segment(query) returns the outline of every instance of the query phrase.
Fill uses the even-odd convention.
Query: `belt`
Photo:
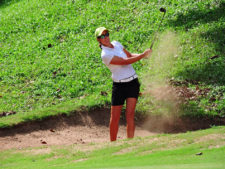
[[[125,82],[129,82],[132,81],[132,80],[137,78],[138,77],[135,73],[133,76],[123,79],[119,80],[114,80],[112,81],[120,83],[121,81],[121,83]]]

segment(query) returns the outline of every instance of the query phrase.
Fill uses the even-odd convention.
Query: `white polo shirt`
[[[117,81],[128,78],[132,76],[136,73],[131,64],[127,65],[116,65],[110,64],[111,61],[114,56],[117,56],[123,58],[127,58],[127,56],[125,52],[123,51],[123,47],[120,43],[116,41],[112,41],[112,46],[113,44],[114,48],[110,48],[102,45],[102,50],[101,57],[104,64],[109,68],[112,73],[112,77],[113,81]]]

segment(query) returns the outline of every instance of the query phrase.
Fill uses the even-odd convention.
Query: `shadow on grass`
[[[210,10],[210,7],[207,8],[209,9],[201,10],[189,10],[187,13],[187,14],[182,13],[178,14],[177,19],[175,20],[171,20],[170,19],[169,24],[176,27],[183,27],[187,30],[198,26],[198,23],[202,23],[201,24],[213,22],[220,20],[220,19],[225,17],[225,11],[224,13],[225,7],[225,2],[221,2],[219,3],[217,8]]]
[[[0,8],[5,7],[11,5],[20,1],[21,0],[0,0]]]
[[[187,81],[191,81],[204,82],[205,84],[220,85],[224,85],[225,83],[225,75],[224,71],[225,67],[225,57],[220,56],[222,57],[214,60],[209,60],[209,61],[202,64],[200,64],[191,67],[187,66],[184,69],[184,71],[177,72],[177,75],[182,77],[186,79]]]
[[[224,71],[225,65],[225,36],[224,32],[225,28],[225,24],[221,21],[225,19],[225,2],[220,2],[220,4],[217,4],[218,7],[214,9],[209,8],[204,10],[193,10],[187,11],[187,14],[179,13],[176,20],[170,20],[169,25],[181,29],[187,30],[199,26],[199,22],[201,24],[209,24],[209,26],[207,25],[208,31],[200,33],[200,37],[209,41],[214,44],[214,48],[216,53],[214,56],[204,56],[210,58],[208,59],[198,65],[189,67],[188,66],[181,71],[177,75],[182,77],[187,80],[191,79],[202,82],[206,84],[212,84],[225,85],[225,75]]]
[[[221,25],[219,25],[214,27],[210,29],[206,32],[201,33],[201,35],[204,39],[208,39],[209,41],[214,43],[215,45],[215,51],[216,51],[218,55],[220,55],[224,57],[225,55],[225,32],[224,34],[225,30],[225,24]],[[225,16],[222,18],[224,18],[225,21]],[[225,14],[225,13],[224,11],[224,16]],[[225,11],[225,7],[224,10]]]

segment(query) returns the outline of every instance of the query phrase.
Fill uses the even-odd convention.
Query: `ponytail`
[[[102,45],[99,41],[99,46],[102,50],[102,46],[101,48]]]

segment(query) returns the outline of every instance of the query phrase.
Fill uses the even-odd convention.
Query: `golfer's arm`
[[[140,60],[146,56],[146,54],[144,53],[140,54],[138,54],[134,56],[126,58],[122,58],[117,56],[114,56],[111,61],[110,64],[119,65],[126,65],[134,63]]]
[[[123,49],[123,50],[127,56],[128,58],[133,57],[135,57],[139,55],[140,54],[135,54],[131,53],[124,48]]]

